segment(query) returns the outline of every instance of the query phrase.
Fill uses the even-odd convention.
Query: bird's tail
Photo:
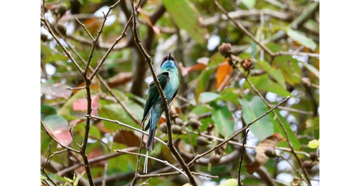
[[[147,149],[146,152],[145,161],[144,162],[144,166],[143,173],[146,174],[147,173],[148,159],[148,155],[149,149]]]

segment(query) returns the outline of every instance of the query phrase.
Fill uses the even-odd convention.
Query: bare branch
[[[247,139],[247,135],[249,131],[250,130],[246,130],[246,132],[244,132],[243,142],[243,146],[240,148],[241,154],[240,160],[239,161],[238,176],[238,185],[241,186],[244,184],[241,181],[241,170],[243,158],[243,156],[245,152],[245,144]]]

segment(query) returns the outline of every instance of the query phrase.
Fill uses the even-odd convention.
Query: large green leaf
[[[231,112],[228,108],[227,106],[223,106],[223,107],[216,109],[213,113],[211,117],[213,120],[215,124],[216,128],[219,132],[219,133],[227,138],[229,138],[234,132],[234,128],[235,122],[234,124],[234,119]]]
[[[126,112],[119,104],[115,103],[111,104],[105,105],[102,105],[99,111],[99,116],[102,117],[114,120],[117,120],[123,123],[139,128],[139,127]],[[106,121],[103,121],[104,125],[111,131],[114,132],[122,128],[126,128],[115,123],[110,122]]]
[[[71,113],[73,110],[73,104],[77,99],[81,98],[85,98],[86,96],[86,90],[84,89],[77,91],[71,98],[67,100],[67,101],[61,108],[58,112],[58,114],[65,117],[71,115]]]
[[[311,39],[307,37],[302,33],[294,30],[289,27],[286,30],[287,33],[290,37],[304,46],[311,49],[311,50],[315,50],[317,46],[317,44]]]
[[[224,101],[230,101],[234,103],[234,104],[238,104],[238,93],[241,93],[239,89],[231,87],[229,88],[227,88],[221,91],[221,92],[218,94],[222,97],[218,98]]]
[[[239,99],[241,106],[242,104],[243,110],[243,117],[246,124],[254,120],[269,110],[266,106],[264,102],[258,96],[254,96],[249,100],[243,99]],[[274,134],[273,123],[269,115],[265,115],[265,116],[256,122],[251,125],[250,128],[251,132],[261,141],[265,139],[267,137],[273,134]]]
[[[278,84],[269,79],[269,75],[267,74],[262,74],[264,75],[257,76],[253,76],[248,78],[249,81],[259,90],[265,91],[272,92],[284,97],[289,96],[293,97],[293,95],[284,88],[282,87]],[[250,86],[246,81],[244,84],[244,88],[250,88]]]
[[[257,64],[270,75],[273,77],[282,88],[286,88],[285,80],[280,70],[276,69],[271,66],[270,65],[270,64],[264,61],[258,61]]]
[[[318,78],[319,78],[319,70],[315,68],[315,67],[310,64],[300,61],[305,67],[306,68],[311,72]]]
[[[200,44],[204,44],[207,39],[208,39],[209,35],[207,30],[205,26],[203,25],[201,16],[191,2],[187,0],[175,0],[177,1],[169,0],[163,0],[163,3],[167,11],[171,16],[179,27],[185,30],[196,42]]]

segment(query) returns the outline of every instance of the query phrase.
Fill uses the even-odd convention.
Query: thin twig
[[[89,78],[91,81],[95,75],[98,71],[106,59],[109,54],[117,43],[124,37],[126,36],[126,31],[128,27],[129,26],[132,19],[132,17],[130,17],[130,18],[125,26],[125,27],[122,32],[120,36],[118,37],[107,51],[96,67],[93,72]]]
[[[240,151],[241,154],[239,162],[238,175],[238,186],[242,186],[244,184],[241,181],[241,170],[243,158],[243,156],[245,152],[245,144],[247,139],[247,135],[249,131],[250,130],[246,130],[246,132],[244,134],[243,141],[242,139],[243,143],[242,142],[243,146],[240,149],[241,153]]]
[[[150,157],[152,156],[147,156],[149,158],[162,163],[169,166],[173,168],[182,174],[186,177],[187,177],[187,174],[175,166],[171,164],[167,161],[158,159],[159,158]],[[118,152],[134,155],[138,156],[147,157],[145,156],[147,155],[136,153],[125,151],[118,149],[115,151]]]
[[[185,172],[189,181],[193,186],[197,186],[197,184],[194,178],[191,173],[189,168],[184,161],[176,149],[173,145],[172,140],[172,136],[170,119],[169,110],[169,105],[166,99],[163,91],[158,80],[151,62],[151,58],[147,53],[144,48],[140,40],[140,39],[137,27],[137,21],[136,10],[142,1],[140,0],[139,1],[135,8],[134,6],[134,2],[135,1],[131,0],[131,6],[133,18],[133,25],[132,27],[134,38],[135,43],[144,57],[146,62],[148,63],[152,76],[153,76],[154,82],[161,97],[161,98],[163,105],[165,111],[167,128],[168,132],[167,131],[168,137],[168,145],[169,149],[178,161]]]
[[[244,127],[236,132],[227,139],[223,141],[214,147],[205,152],[201,154],[196,156],[193,160],[192,160],[187,164],[190,166],[197,160],[202,157],[210,153],[218,148],[228,142],[233,138],[235,137],[242,132],[247,129],[254,123],[261,119],[263,117],[268,114],[280,105],[287,101],[290,97],[289,95],[288,97],[287,97],[275,106],[273,107],[269,110],[254,120],[250,122]]]
[[[302,177],[303,180],[306,180],[302,174],[300,174],[300,172],[296,169],[292,163],[281,154],[278,154],[280,155],[276,155],[282,158],[283,159],[288,162],[288,163],[299,176]]]
[[[135,175],[131,184],[132,185],[136,186],[135,185],[137,181],[138,181],[140,177],[139,178],[140,172],[139,173],[140,161],[140,157],[142,156],[137,156],[137,161]],[[144,137],[144,133],[142,133],[142,135],[140,143],[139,149],[138,151],[140,155],[141,153],[141,152],[143,144]],[[141,125],[142,129],[143,132],[144,130],[144,125]]]
[[[129,125],[116,120],[113,120],[101,117],[90,115],[86,115],[86,117],[88,117],[102,120],[111,122],[119,125],[122,126],[126,127],[141,133],[146,135],[150,135],[149,134],[142,130]],[[156,140],[166,146],[167,146],[167,143],[166,143],[160,139],[156,137],[155,138]]]
[[[83,23],[79,21],[77,17],[75,17],[75,20],[80,24],[90,37],[93,41],[94,39],[92,35]]]
[[[144,178],[158,177],[171,176],[181,174],[180,172],[176,171],[175,172],[171,172],[163,173],[153,174],[139,175],[139,177],[143,179]],[[208,178],[212,178],[217,179],[218,177],[219,176],[215,176],[201,173],[196,172],[192,172],[193,175],[197,175],[202,176]]]
[[[65,88],[68,90],[72,90],[70,91],[75,90],[79,90],[87,88],[84,86],[80,86],[82,87],[77,87],[71,88],[73,87],[69,87]]]

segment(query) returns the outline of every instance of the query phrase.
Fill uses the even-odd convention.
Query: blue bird
[[[149,129],[149,136],[146,145],[146,156],[144,164],[144,168],[143,172],[147,173],[148,156],[148,152],[154,148],[154,136],[155,138],[157,124],[161,116],[164,111],[163,104],[161,97],[154,82],[152,82],[149,87],[148,98],[146,102],[143,115],[142,124],[144,123],[146,119],[148,114],[151,115],[149,121],[145,128],[145,131]],[[165,95],[167,101],[170,105],[170,103],[176,95],[178,91],[179,83],[178,70],[174,59],[169,52],[169,55],[164,58],[161,64],[161,73],[157,77],[160,83],[162,89]]]

